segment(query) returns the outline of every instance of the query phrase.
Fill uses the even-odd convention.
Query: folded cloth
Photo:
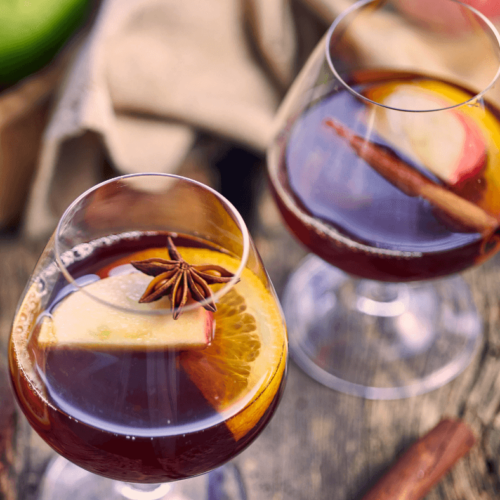
[[[53,229],[63,209],[75,196],[100,180],[98,161],[103,147],[119,173],[148,171],[175,172],[193,145],[198,129],[260,151],[265,151],[273,116],[283,93],[295,76],[297,47],[296,24],[304,21],[295,19],[288,0],[246,0],[242,2],[231,0],[191,0],[183,2],[176,0],[104,0],[89,35],[69,69],[51,120],[45,132],[39,163],[29,198],[24,227],[25,234],[31,237],[44,236]]]
[[[349,0],[187,0],[103,0],[91,30],[68,71],[50,122],[45,131],[38,165],[28,202],[24,227],[25,234],[30,237],[44,237],[52,230],[65,207],[79,194],[102,179],[99,159],[105,154],[119,173],[152,171],[161,172],[177,172],[201,131],[264,152],[270,136],[273,117],[281,99],[300,67],[334,18],[354,2]],[[360,34],[357,50],[364,59],[373,57],[372,49],[378,37],[399,36],[397,28],[390,19],[383,18],[377,26],[367,26]],[[394,57],[412,57],[413,40],[403,43],[399,40],[394,45]]]

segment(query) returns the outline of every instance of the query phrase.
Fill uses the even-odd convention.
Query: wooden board
[[[500,496],[500,255],[478,268],[463,274],[471,288],[485,326],[485,340],[474,362],[453,382],[429,394],[397,401],[368,401],[335,392],[316,383],[291,363],[286,391],[276,415],[269,426],[257,440],[235,460],[242,473],[248,489],[250,500],[357,500],[412,442],[430,429],[444,416],[457,416],[464,419],[474,430],[478,438],[477,445],[428,496],[426,500],[494,500]],[[255,233],[255,240],[278,291],[282,290],[288,273],[306,252],[293,240],[281,224],[270,198],[266,195],[260,202],[260,222]],[[0,241],[0,318],[2,341],[4,345],[16,303],[37,257],[38,248],[30,248],[20,241]],[[20,447],[14,453],[25,464],[18,470],[17,485],[25,485],[14,500],[33,500],[45,465],[54,452],[24,427],[22,431],[30,441],[30,459]]]

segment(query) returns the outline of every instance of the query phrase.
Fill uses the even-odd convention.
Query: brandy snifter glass
[[[32,427],[58,454],[71,462],[57,460],[47,474],[42,493],[42,499],[157,499],[200,498],[200,493],[194,493],[190,478],[215,470],[219,478],[235,469],[219,469],[254,441],[274,414],[284,387],[287,355],[287,336],[281,310],[274,291],[243,220],[231,204],[217,192],[197,182],[173,175],[143,174],[115,178],[89,189],[69,206],[48,243],[28,283],[15,316],[10,339],[9,359],[13,388],[22,409]],[[182,311],[172,309],[172,305],[182,305]],[[172,278],[176,282],[169,290],[168,285]],[[184,275],[184,269],[198,270]]]
[[[411,17],[398,1],[360,0],[337,18],[307,62],[278,111],[274,136],[268,151],[268,168],[271,187],[284,221],[291,231],[312,253],[291,276],[282,301],[289,327],[291,356],[312,377],[331,388],[370,399],[394,399],[424,393],[451,381],[469,364],[481,341],[482,324],[466,284],[457,274],[488,259],[499,250],[500,192],[500,113],[498,106],[499,35],[493,24],[478,11],[455,0],[440,1],[448,15],[436,21],[431,16]]]

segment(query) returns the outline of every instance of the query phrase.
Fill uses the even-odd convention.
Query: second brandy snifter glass
[[[273,195],[289,229],[312,253],[291,276],[282,301],[289,328],[291,357],[312,377],[331,388],[370,399],[394,399],[424,393],[449,382],[469,364],[481,340],[482,324],[465,282],[458,276],[435,280],[459,272],[491,257],[499,249],[500,191],[500,113],[494,101],[499,102],[500,37],[493,24],[478,11],[454,0],[441,0],[446,17],[437,20],[423,14],[416,19],[405,12],[402,2],[360,0],[337,18],[297,78],[278,112],[275,135],[268,151],[268,169]]]
[[[57,460],[46,478],[43,499],[165,500],[183,498],[200,498],[200,493],[190,493],[190,481],[171,482],[190,478],[218,468],[248,446],[261,432],[274,413],[284,386],[287,349],[285,325],[275,293],[241,216],[227,200],[213,190],[197,182],[171,175],[141,174],[115,178],[90,189],[70,205],[46,247],[22,296],[12,329],[9,352],[10,370],[15,394],[31,426],[55,451],[78,466]]]

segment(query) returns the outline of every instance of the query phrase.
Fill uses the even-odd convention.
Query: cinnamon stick
[[[423,198],[444,215],[444,219],[454,227],[466,232],[477,232],[485,236],[491,235],[499,226],[499,221],[481,208],[440,185],[435,183],[413,168],[388,150],[355,134],[349,129],[337,121],[329,118],[324,123],[332,129],[341,137],[345,139],[358,156],[364,160],[384,178],[408,196]]]
[[[461,420],[444,419],[426,435],[421,438],[408,449],[371,490],[361,500],[418,500],[424,497],[441,478],[450,470],[453,465],[471,449],[475,442],[475,438],[469,427]]]

